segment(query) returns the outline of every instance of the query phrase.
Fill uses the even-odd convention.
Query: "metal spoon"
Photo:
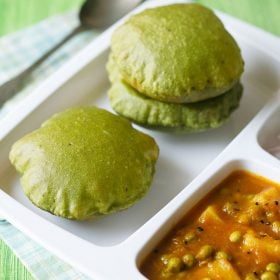
[[[82,6],[80,10],[79,15],[80,24],[75,28],[64,38],[51,49],[38,59],[31,65],[26,69],[17,75],[13,78],[3,84],[0,88],[0,107],[9,99],[15,95],[24,85],[30,76],[31,73],[40,65],[52,54],[65,43],[79,33],[92,28],[104,28],[110,25],[116,21],[127,13],[139,4],[142,0],[86,0]]]

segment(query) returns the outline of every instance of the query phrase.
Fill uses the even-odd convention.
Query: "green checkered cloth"
[[[28,277],[28,272],[19,265],[19,260],[23,263],[34,279],[42,280],[84,280],[88,278],[37,244],[0,217],[0,280],[14,280],[31,279],[31,276]],[[0,84],[11,78],[19,72],[27,67],[73,29],[78,25],[77,12],[71,12],[66,14],[53,17],[46,20],[36,25],[19,32],[0,38]],[[99,33],[94,31],[87,31],[75,37],[67,44],[59,50],[35,71],[26,87],[13,98],[6,103],[0,111],[0,121],[9,111],[13,110],[14,106],[29,94],[32,90],[45,77],[51,74],[95,37]],[[9,248],[13,250],[15,256],[8,254]]]
[[[35,279],[44,280],[52,279],[53,280],[84,280],[89,279],[81,273],[76,270],[58,258],[53,255],[42,247],[23,234],[13,226],[7,222],[2,221],[0,225],[0,236],[3,241],[10,247],[21,262],[23,263],[30,273]],[[16,271],[12,269],[11,265],[9,265],[11,269],[7,268],[4,276],[4,273],[0,271],[0,279],[10,279],[21,280],[23,278],[17,278],[20,272],[18,269],[18,265],[15,267]],[[28,273],[25,270],[24,274]],[[1,258],[2,260],[2,253]]]
[[[8,274],[10,279],[32,279],[30,274],[20,262],[18,258],[13,254],[12,255],[11,250],[0,238],[0,249],[1,253],[0,262],[0,279],[7,279]]]
[[[36,25],[19,32],[0,38],[0,84],[1,84],[8,80],[27,67],[58,42],[78,25],[78,17],[76,12],[71,12],[66,14],[50,18]],[[0,118],[8,112],[13,109],[15,104],[24,98],[47,76],[51,74],[61,66],[66,61],[96,36],[99,33],[95,31],[85,31],[74,38],[54,53],[50,58],[34,71],[27,86],[13,98],[7,102],[0,112]]]

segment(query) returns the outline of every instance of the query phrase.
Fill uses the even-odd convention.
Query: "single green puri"
[[[211,98],[222,94],[232,88],[238,81],[243,71],[243,62],[239,48],[233,38],[225,29],[222,23],[211,10],[198,4],[175,4],[146,10],[131,17],[113,33],[111,46],[112,54],[123,80],[142,94],[154,99],[166,102],[178,103],[195,102]]]
[[[121,117],[112,114],[104,110],[93,107],[76,107],[55,115],[44,123],[40,128],[23,137],[14,144],[10,153],[11,162],[22,175],[21,182],[25,193],[34,204],[42,209],[62,217],[72,219],[85,219],[95,215],[109,214],[129,207],[142,197],[148,190],[151,184],[159,151],[155,141],[149,136],[134,129],[128,121]]]
[[[114,82],[108,93],[112,108],[121,115],[137,123],[147,127],[160,128],[179,131],[190,132],[197,132],[219,127],[227,121],[231,113],[239,106],[239,102],[242,94],[242,87],[240,83],[237,83],[233,88],[223,95],[200,102],[185,104],[175,104],[167,103],[151,99],[145,96],[140,94],[134,89],[120,80],[119,82]]]

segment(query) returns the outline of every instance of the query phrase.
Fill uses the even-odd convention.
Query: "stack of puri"
[[[196,132],[218,127],[225,123],[232,113],[239,105],[242,93],[242,87],[240,80],[244,65],[240,50],[236,42],[224,27],[222,23],[212,11],[198,4],[175,4],[146,10],[131,17],[113,33],[110,56],[107,66],[110,80],[112,84],[108,93],[112,108],[119,114],[142,126],[188,132]]]

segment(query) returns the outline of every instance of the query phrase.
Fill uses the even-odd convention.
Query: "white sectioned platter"
[[[106,94],[109,84],[105,67],[109,52],[111,35],[114,29],[126,19],[121,20],[96,39],[63,67],[47,79],[11,113],[0,124],[1,153],[0,158],[0,211],[9,222],[49,250],[89,276],[94,279],[144,279],[138,268],[143,259],[163,237],[180,219],[193,206],[231,172],[237,169],[246,169],[280,183],[280,161],[265,150],[271,144],[271,138],[279,132],[280,100],[277,90],[280,86],[280,39],[229,16],[216,12],[241,48],[245,63],[245,72],[242,78],[244,93],[240,106],[225,125],[218,129],[196,134],[172,134],[135,127],[146,132],[155,138],[160,148],[160,155],[153,184],[149,193],[133,207],[123,212],[82,222],[67,220],[54,216],[35,207],[23,194],[18,175],[9,163],[8,154],[12,144],[23,135],[39,127],[41,123],[57,112],[76,105],[95,105],[112,111]],[[147,1],[136,9],[133,14],[149,7],[187,1]]]

